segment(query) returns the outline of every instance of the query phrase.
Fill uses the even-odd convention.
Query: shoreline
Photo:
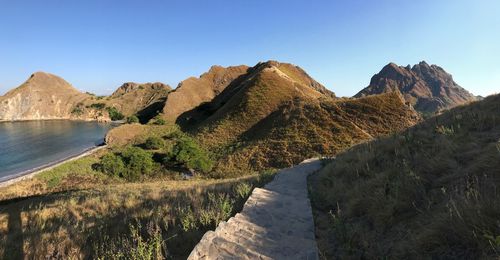
[[[126,120],[109,121],[105,120],[91,119],[68,118],[45,118],[41,119],[18,119],[12,120],[4,119],[0,119],[0,123],[4,123],[5,122],[9,123],[22,122],[43,121],[65,121],[86,122],[94,122],[101,123],[120,124],[124,124]]]
[[[42,172],[50,170],[63,164],[69,162],[79,159],[92,154],[107,147],[108,145],[104,144],[89,148],[75,155],[60,159],[53,162],[24,171],[17,174],[10,175],[14,177],[1,181],[0,182],[0,188],[2,188],[24,180],[30,179]]]

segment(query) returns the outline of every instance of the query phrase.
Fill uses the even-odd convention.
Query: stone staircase
[[[244,206],[242,212],[237,214],[226,222],[221,222],[215,231],[208,231],[191,253],[187,259],[314,259],[318,259],[318,251],[314,233],[314,223],[307,188],[307,175],[321,168],[321,162],[317,159],[310,159],[294,167],[282,170],[276,175],[275,179],[263,188],[255,188]]]

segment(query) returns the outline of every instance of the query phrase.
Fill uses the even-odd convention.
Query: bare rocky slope
[[[116,108],[126,116],[136,115],[140,118],[142,122],[146,122],[153,117],[161,112],[165,104],[167,97],[172,90],[170,86],[159,82],[139,84],[139,83],[128,82],[119,87],[111,96],[106,99],[107,106]]]
[[[391,63],[387,65],[377,74],[373,76],[368,87],[365,88],[355,95],[355,97],[360,97],[394,91],[400,91],[407,102],[414,106],[417,111],[424,113],[433,113],[459,105],[478,100],[475,96],[460,86],[453,80],[452,76],[439,66],[435,65],[430,65],[423,61],[411,67],[409,65],[405,67]]]
[[[99,97],[89,93],[82,93],[62,78],[55,75],[43,72],[36,72],[23,84],[0,97],[0,121],[35,120],[61,119],[110,121],[108,109],[114,108],[125,116],[137,115],[144,122],[160,113],[163,108],[167,96],[171,89],[168,85],[161,83],[149,83],[141,84],[128,82],[122,85],[110,97]]]
[[[3,96],[0,97],[0,120],[30,120],[53,119],[70,119],[72,116],[72,110],[76,103],[80,103],[91,96],[80,92],[62,78],[48,73],[40,72],[36,72],[30,76],[28,80],[18,87],[8,92]]]

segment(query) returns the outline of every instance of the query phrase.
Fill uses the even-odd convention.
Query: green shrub
[[[196,229],[198,225],[196,218],[191,208],[189,207],[183,208],[185,207],[180,207],[177,212],[179,213],[179,216],[182,227],[184,231],[188,231]]]
[[[74,108],[73,109],[71,112],[71,114],[75,114],[75,115],[79,116],[83,114],[83,111],[81,107],[78,106]]]
[[[130,233],[116,240],[107,241],[107,244],[94,245],[94,252],[97,256],[95,258],[99,260],[104,259],[128,259],[147,260],[166,259],[166,244],[162,237],[161,230],[158,226],[147,227],[147,231],[146,233],[142,231],[143,229],[140,224],[134,225],[129,225]],[[109,240],[109,237],[104,236],[104,240]]]
[[[106,103],[93,103],[95,104],[91,104],[90,107],[91,108],[95,109],[100,110],[104,109],[106,105],[104,104]]]
[[[154,165],[153,159],[151,154],[142,149],[137,147],[129,146],[126,150],[122,152],[122,156],[126,164],[127,169],[124,175],[125,178],[129,180],[136,180],[140,178],[141,174],[146,175],[151,173],[153,169]]]
[[[107,110],[111,120],[113,121],[120,120],[124,119],[124,115],[120,112],[114,107],[107,107]]]
[[[169,155],[170,159],[175,161],[180,164],[183,164],[185,167],[190,168],[204,172],[210,172],[213,166],[213,161],[209,157],[207,153],[197,144],[193,138],[187,136],[183,136],[179,137],[176,143],[173,147]]]
[[[234,200],[230,198],[230,196],[226,194],[222,193],[208,193],[209,207],[215,211],[214,217],[215,225],[216,226],[221,222],[229,219],[233,211],[233,208]]]
[[[128,117],[127,118],[127,122],[128,124],[139,123],[139,118],[137,116],[133,115]]]
[[[138,147],[134,147],[130,146],[125,149],[119,156],[113,153],[109,153],[103,156],[100,163],[101,171],[111,176],[123,177],[128,180],[138,180],[143,175],[149,174],[153,171],[154,165],[153,159],[151,154]]]
[[[166,121],[159,115],[155,117],[151,120],[151,124],[158,125],[165,125],[166,123]]]
[[[162,139],[158,137],[151,137],[147,138],[144,144],[144,146],[146,149],[153,150],[157,150],[163,147],[164,143],[163,139]]]
[[[101,162],[102,171],[107,174],[111,176],[115,176],[120,177],[125,171],[125,165],[121,157],[116,155],[113,153],[108,153],[102,157]]]
[[[246,199],[250,194],[252,190],[252,185],[249,184],[244,182],[239,184],[235,187],[235,192],[238,196],[238,197],[242,199]]]

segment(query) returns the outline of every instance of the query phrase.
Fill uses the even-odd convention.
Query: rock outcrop
[[[144,123],[161,112],[165,104],[167,97],[172,90],[170,86],[159,82],[153,83],[148,83],[138,84],[140,83],[127,82],[118,88],[112,95],[105,99],[105,102],[108,107],[114,107],[126,116],[137,115],[141,120]]]
[[[410,65],[404,67],[391,63],[387,65],[377,74],[373,76],[368,87],[365,88],[355,95],[355,97],[361,97],[369,95],[395,91],[401,92],[407,102],[411,104],[418,111],[424,113],[433,113],[459,105],[478,100],[475,96],[460,86],[453,80],[452,76],[439,66],[435,65],[429,65],[423,61],[411,67]]]

